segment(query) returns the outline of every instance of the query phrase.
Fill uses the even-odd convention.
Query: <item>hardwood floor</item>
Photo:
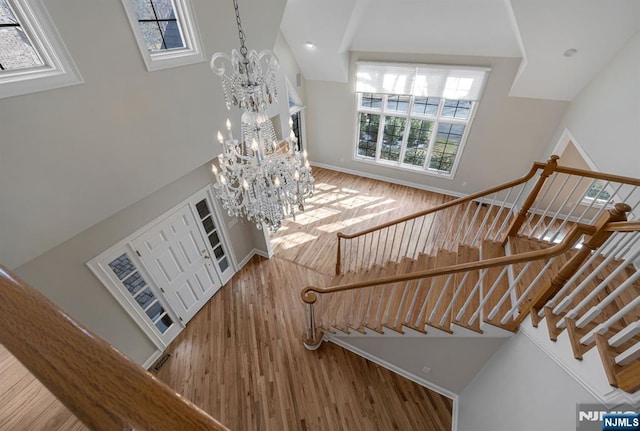
[[[331,343],[326,343],[317,351],[309,352],[302,346],[303,314],[300,290],[308,284],[326,285],[333,278],[335,261],[335,233],[340,230],[347,232],[357,223],[360,229],[443,202],[449,197],[321,169],[315,167],[316,191],[305,212],[297,216],[296,221],[288,220],[273,238],[275,257],[271,259],[254,258],[200,311],[166,351],[172,355],[156,375],[233,430],[421,430],[431,431],[450,430],[453,404],[451,400],[397,375]],[[82,430],[87,429],[0,346],[0,430]]]
[[[4,347],[0,344],[0,430],[15,431],[74,431],[87,430],[77,418],[67,409],[7,351]]]
[[[452,401],[370,362],[331,343],[326,343],[316,352],[307,351],[302,344],[303,313],[299,293],[302,286],[327,280],[331,277],[277,257],[268,260],[256,257],[248,264],[204,307],[167,351],[173,355],[157,376],[233,430],[451,430]]]
[[[453,199],[449,196],[333,171],[314,167],[315,188],[314,195],[305,205],[305,211],[297,215],[295,220],[287,219],[280,230],[272,236],[273,251],[276,256],[316,270],[326,274],[335,274],[336,249],[337,245],[336,233],[340,231],[350,234],[428,208],[436,206]]]

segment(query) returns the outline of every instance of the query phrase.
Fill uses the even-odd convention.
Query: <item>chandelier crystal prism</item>
[[[292,130],[288,140],[279,141],[271,121],[266,112],[267,106],[277,102],[276,74],[279,64],[275,55],[267,49],[259,53],[254,50],[248,51],[245,45],[245,35],[242,29],[237,0],[233,0],[241,47],[239,52],[233,49],[230,56],[225,53],[214,53],[210,64],[211,68],[221,79],[227,110],[236,105],[242,112],[239,139],[234,138],[230,121],[226,122],[226,137],[218,131],[218,140],[222,146],[222,152],[218,157],[218,168],[214,163],[211,168],[216,179],[214,186],[215,193],[230,216],[243,216],[254,222],[260,230],[264,224],[273,233],[280,228],[284,218],[295,215],[297,210],[303,211],[305,199],[313,194],[313,178],[306,151],[299,151],[295,134]],[[292,128],[291,118],[288,125]]]

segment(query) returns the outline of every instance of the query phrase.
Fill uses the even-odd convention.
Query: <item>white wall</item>
[[[378,53],[351,53],[350,83],[344,84],[320,81],[306,81],[306,92],[308,104],[306,121],[310,161],[401,180],[460,193],[471,193],[522,176],[536,159],[542,161],[543,149],[547,147],[568,104],[564,102],[509,97],[508,92],[519,65],[519,59],[509,58],[472,57]],[[357,59],[366,60],[475,65],[492,67],[455,179],[446,179],[368,164],[352,160],[355,146],[356,118],[355,114],[354,65]]]
[[[597,403],[594,397],[590,394],[557,364],[520,332],[506,342],[462,392],[459,398],[459,414],[458,431],[566,431],[575,429],[576,403]]]
[[[546,154],[550,154],[564,131],[568,129],[582,148],[600,171],[640,178],[640,32],[628,41],[607,66],[587,85],[571,103],[556,131],[555,137],[546,150]]]
[[[165,212],[211,182],[210,164],[207,163],[158,191],[86,230],[40,256],[17,268],[16,272],[29,284],[42,292],[60,307],[79,320],[137,363],[146,361],[156,349],[149,339],[116,301],[110,293],[90,271],[85,263]],[[254,235],[254,224],[238,222],[230,226],[229,233],[238,263],[255,248],[264,248],[263,235]],[[225,222],[229,225],[230,219],[225,215]]]
[[[389,363],[405,371],[428,381],[455,394],[459,394],[491,357],[505,342],[506,338],[494,338],[476,337],[472,338],[454,337],[360,337],[355,336],[346,338],[335,337]],[[428,373],[423,372],[424,367],[431,368]]]
[[[15,268],[195,169],[214,157],[220,149],[214,136],[217,129],[223,128],[227,115],[239,128],[239,112],[226,110],[219,79],[210,69],[207,61],[187,66],[151,72],[147,72],[120,0],[46,0],[46,6],[85,82],[81,85],[8,98],[0,100],[0,261],[9,268]],[[216,51],[229,52],[239,44],[232,2],[225,0],[192,0],[207,59]],[[245,0],[240,3],[242,21],[249,49],[273,49],[286,0]]]

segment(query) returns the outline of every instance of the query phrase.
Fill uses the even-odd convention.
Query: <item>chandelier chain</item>
[[[241,18],[240,18],[238,2],[237,0],[233,0],[234,7],[235,11],[236,19],[239,35],[239,37],[241,45],[240,49],[240,53],[246,58],[248,52],[246,47],[245,44],[245,36],[241,23]]]

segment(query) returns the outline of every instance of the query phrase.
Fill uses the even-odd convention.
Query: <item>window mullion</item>
[[[405,119],[405,128],[403,132],[403,137],[400,151],[398,164],[401,165],[404,163],[404,158],[406,151],[407,142],[411,125],[411,113],[413,109],[414,100],[414,96],[411,96],[409,100],[408,110]]]
[[[380,159],[381,147],[384,133],[384,129],[386,120],[386,115],[382,113],[381,112],[380,116],[376,146],[375,160],[377,163]]]

